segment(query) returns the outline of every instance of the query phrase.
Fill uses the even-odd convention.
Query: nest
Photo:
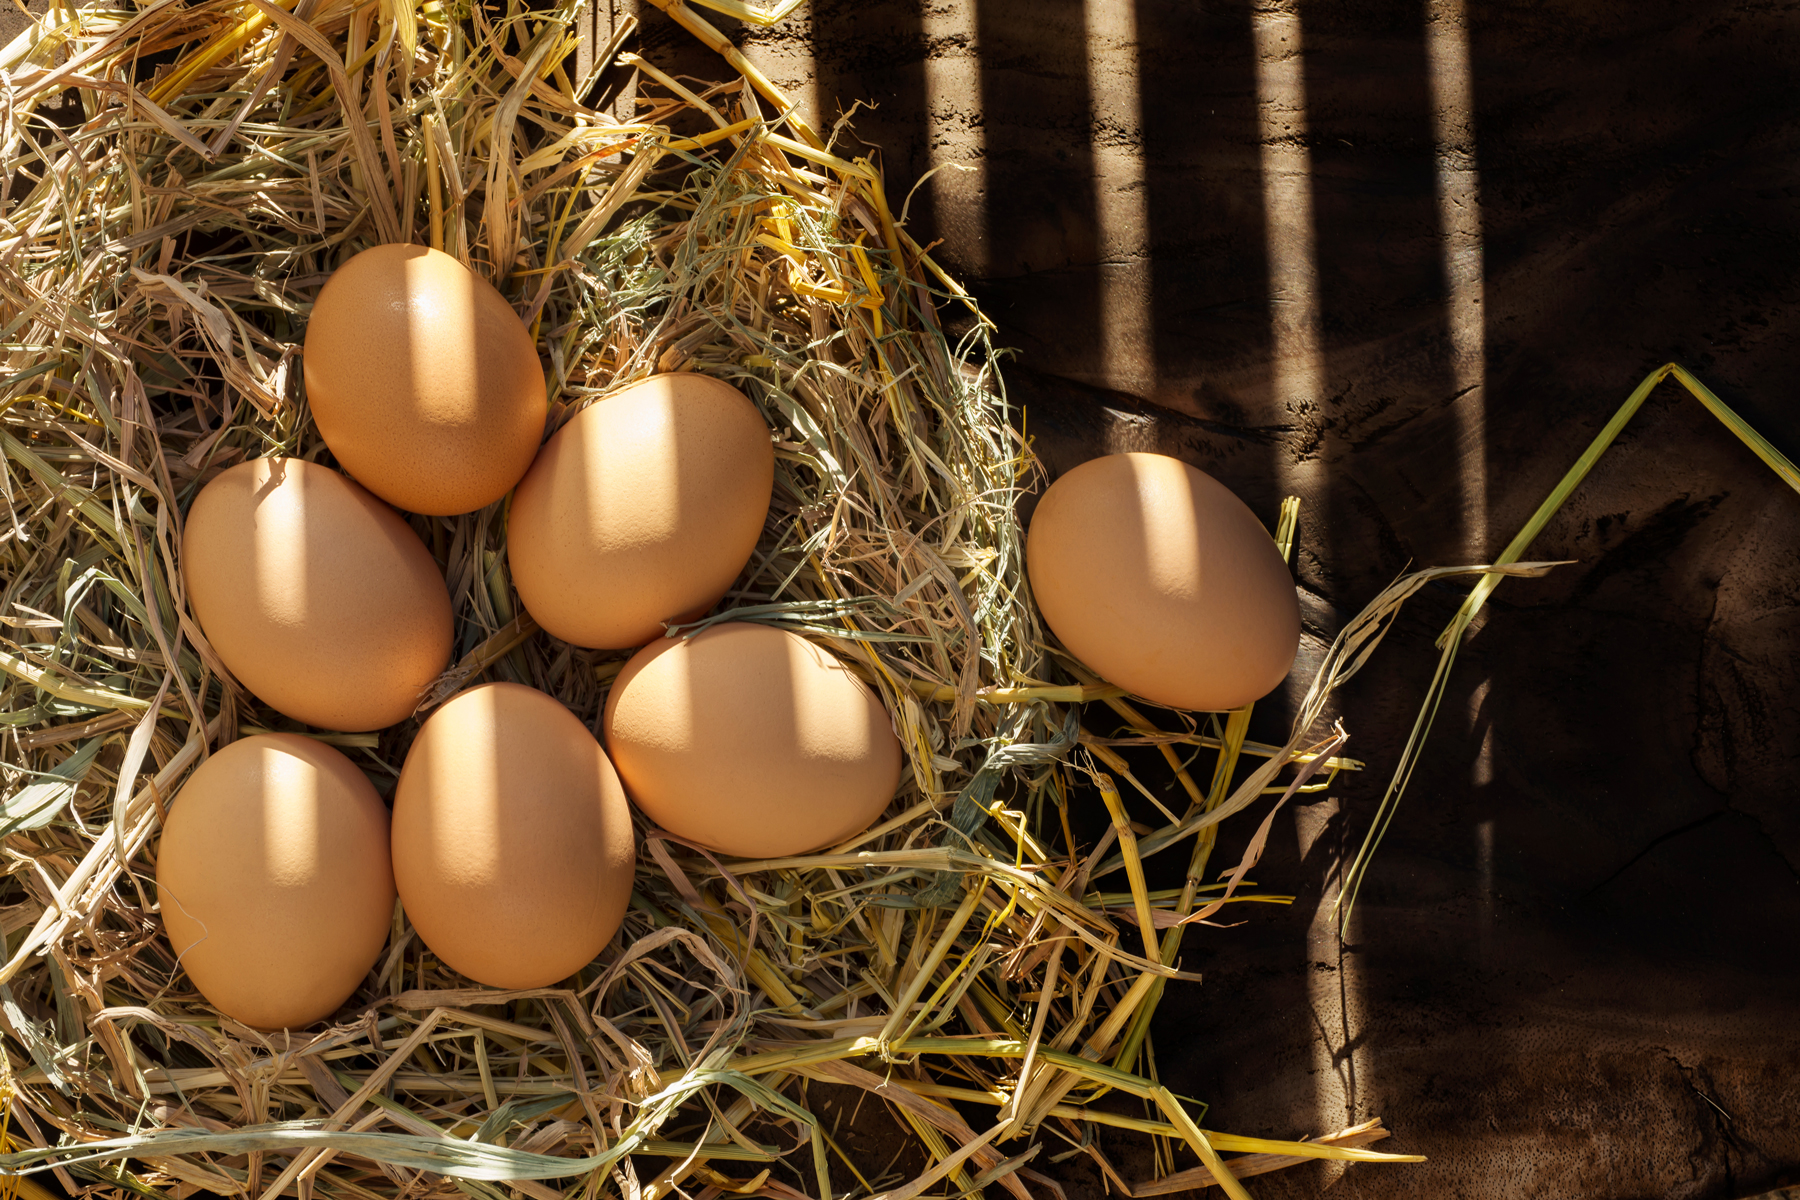
[[[0,216],[0,439],[7,514],[0,521],[6,962],[0,969],[9,1172],[50,1172],[68,1193],[357,1197],[745,1194],[819,1197],[1061,1193],[1034,1155],[1075,1148],[1127,1195],[1205,1186],[1315,1158],[1399,1159],[1362,1148],[1387,1134],[1375,1122],[1310,1142],[1279,1142],[1202,1130],[1199,1105],[1158,1082],[1148,1032],[1187,927],[1258,893],[1242,880],[1262,837],[1226,879],[1205,885],[1217,825],[1270,791],[1291,795],[1346,767],[1340,734],[1319,733],[1327,693],[1362,664],[1424,573],[1394,585],[1339,636],[1282,747],[1247,742],[1248,713],[1155,715],[1047,644],[1027,594],[1015,501],[1038,471],[996,374],[987,320],[896,220],[875,162],[840,155],[708,24],[673,1],[668,11],[735,68],[721,84],[678,79],[639,59],[633,120],[587,106],[617,44],[588,79],[571,78],[573,7],[497,12],[401,0],[161,2],[60,12],[1,55],[7,194]],[[397,910],[389,948],[333,1025],[262,1033],[223,1017],[194,990],[161,936],[154,879],[157,828],[190,769],[240,734],[295,728],[234,682],[187,611],[179,556],[183,512],[203,483],[233,463],[272,453],[331,461],[309,418],[296,359],[311,299],[335,267],[368,244],[413,240],[452,252],[513,300],[545,357],[553,428],[607,390],[657,371],[698,370],[737,384],[766,414],[778,454],[775,502],[755,556],[713,620],[773,622],[825,643],[881,692],[911,766],[885,818],[864,834],[820,853],[764,862],[719,860],[644,826],[632,907],[614,944],[563,987],[510,993],[477,986],[438,963]],[[389,789],[420,719],[463,685],[497,677],[543,688],[592,725],[624,657],[555,642],[525,615],[506,575],[504,502],[464,517],[409,519],[445,571],[456,615],[456,660],[408,723],[373,735],[313,730]],[[873,1093],[926,1163],[912,1179],[849,1153],[808,1092],[822,1083]],[[1157,1181],[1126,1182],[1093,1136],[1096,1127],[1133,1131],[1154,1145]],[[1130,744],[1165,756],[1187,802],[1169,811],[1120,754]],[[1068,821],[1073,786],[1097,791],[1111,819],[1096,843],[1081,844]],[[1142,858],[1178,846],[1189,856],[1186,886],[1150,892]],[[1141,835],[1123,796],[1148,798],[1166,822]],[[1081,726],[1083,704],[1115,714],[1104,737]],[[1185,767],[1210,754],[1207,784]]]

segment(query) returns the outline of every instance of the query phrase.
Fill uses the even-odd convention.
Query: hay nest
[[[875,163],[837,154],[711,26],[673,1],[667,9],[736,69],[722,84],[678,80],[640,60],[634,120],[587,107],[597,80],[570,78],[573,4],[548,12],[395,0],[164,0],[57,12],[0,55],[6,195],[0,213],[0,444],[6,513],[0,520],[6,961],[0,972],[10,1172],[51,1172],[68,1193],[360,1197],[620,1195],[655,1200],[675,1191],[829,1197],[1061,1190],[1032,1165],[1041,1147],[1074,1147],[1129,1193],[1092,1134],[1102,1124],[1155,1139],[1159,1179],[1143,1195],[1220,1182],[1312,1158],[1377,1159],[1378,1123],[1302,1144],[1202,1131],[1197,1108],[1156,1081],[1147,1030],[1187,926],[1248,895],[1242,872],[1204,886],[1216,825],[1270,790],[1290,794],[1345,766],[1339,735],[1316,734],[1327,692],[1361,665],[1423,574],[1397,583],[1338,638],[1283,747],[1246,742],[1247,713],[1156,717],[1045,644],[1026,589],[1015,501],[1037,471],[996,375],[985,319],[894,218]],[[698,370],[736,383],[762,407],[777,447],[776,499],[755,557],[713,620],[774,622],[826,643],[879,690],[906,747],[911,771],[881,823],[830,851],[764,863],[717,860],[645,827],[632,907],[614,944],[563,987],[508,993],[473,985],[438,963],[397,910],[389,949],[333,1025],[272,1035],[233,1023],[193,989],[161,936],[153,872],[159,823],[195,764],[242,733],[294,728],[231,679],[186,609],[180,554],[182,514],[203,483],[236,461],[274,453],[330,461],[308,415],[296,358],[312,298],[335,267],[368,244],[413,240],[452,252],[513,300],[545,360],[553,428],[607,390],[657,371]],[[310,730],[389,784],[429,708],[483,677],[530,683],[593,724],[623,656],[568,647],[536,629],[508,583],[503,503],[462,517],[409,519],[444,568],[456,613],[457,659],[408,723],[373,735]],[[807,1101],[814,1081],[877,1092],[929,1166],[911,1181],[848,1155]],[[1186,793],[1185,812],[1166,810],[1119,755],[1127,743],[1159,747]],[[1098,844],[1077,845],[1067,817],[1074,784],[1097,788],[1112,820]],[[1147,891],[1141,857],[1180,844],[1189,850],[1189,881],[1173,894]],[[1139,837],[1114,778],[1161,808],[1167,824]],[[1116,709],[1111,738],[1081,728],[1082,703]],[[1182,756],[1215,755],[1210,784],[1195,783]]]

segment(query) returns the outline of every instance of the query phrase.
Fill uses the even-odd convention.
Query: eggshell
[[[298,721],[329,729],[356,731],[382,728],[409,717],[423,690],[447,665],[452,643],[452,611],[444,579],[424,544],[397,513],[338,472],[304,460],[268,458],[235,465],[207,484],[193,502],[183,534],[183,560],[190,608],[224,664],[257,698]]]
[[[632,885],[635,849],[628,802],[612,765],[591,732],[562,703],[534,688],[503,682],[480,685],[454,696],[424,723],[408,754],[394,797],[394,873],[405,910],[424,943],[451,968],[479,982],[501,988],[539,988],[566,978],[598,956],[622,922]]]
[[[630,797],[651,820],[671,832],[727,855],[761,858],[798,854],[842,841],[874,823],[894,795],[902,768],[902,750],[878,697],[835,658],[793,632],[734,621],[709,628],[687,640],[662,639],[638,652],[616,678],[603,714],[607,743]]]
[[[508,520],[508,556],[514,584],[529,614],[554,636],[581,646],[618,648],[640,645],[663,631],[663,622],[702,615],[721,598],[744,567],[763,528],[771,497],[774,457],[768,428],[756,407],[737,389],[704,375],[683,373],[654,376],[615,393],[577,414],[548,441],[514,495]]]
[[[310,738],[280,733],[243,738],[215,753],[196,769],[170,806],[158,853],[156,876],[166,934],[181,966],[211,1005],[240,1022],[261,1029],[297,1028],[328,1017],[349,999],[374,965],[389,934],[395,895],[389,855],[389,816],[370,781],[343,753]]]
[[[496,289],[448,254],[416,245],[390,243],[361,252],[339,267],[318,294],[306,328],[303,363],[307,394],[317,428],[340,464],[370,491],[404,510],[449,516],[485,507],[509,491],[530,466],[543,434],[548,408],[542,369],[526,326]]]
[[[1070,652],[1109,681],[1157,703],[1182,709],[1221,710],[1252,702],[1279,684],[1292,666],[1299,638],[1299,612],[1292,578],[1269,533],[1242,502],[1218,481],[1173,457],[1130,452],[1089,460],[1064,474],[1044,493],[1033,515],[1027,538],[1027,575],[1044,621]]]

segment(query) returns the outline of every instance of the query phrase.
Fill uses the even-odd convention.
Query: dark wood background
[[[913,196],[909,227],[970,285],[1016,354],[1007,378],[1052,471],[1117,448],[1161,448],[1212,472],[1270,517],[1284,489],[1303,496],[1299,569],[1310,655],[1397,573],[1497,553],[1646,372],[1679,359],[1791,456],[1800,454],[1800,103],[1800,4],[1674,0],[1427,3],[1372,0],[1030,0],[817,0],[778,28],[733,35],[825,122],[860,99],[853,136],[879,147],[897,198],[936,163],[953,162]],[[1350,944],[1339,946],[1325,914],[1343,855],[1359,845],[1414,714],[1460,588],[1426,591],[1338,707],[1369,770],[1282,817],[1257,880],[1299,901],[1251,909],[1236,928],[1190,933],[1184,954],[1208,981],[1169,991],[1154,1027],[1159,1067],[1179,1090],[1210,1102],[1209,1127],[1292,1138],[1379,1113],[1423,1167],[1308,1167],[1255,1181],[1257,1196],[1719,1198],[1752,1194],[1800,1165],[1800,814],[1795,794],[1800,501],[1676,385],[1665,384],[1534,548],[1533,558],[1578,560],[1543,581],[1507,582],[1463,651],[1422,768],[1370,875]],[[642,53],[716,74],[657,12],[647,11]],[[1444,261],[1475,229],[1479,270],[1453,289]],[[1312,375],[1291,360],[1296,305],[1311,324]],[[1473,220],[1444,216],[1444,168],[1476,207]],[[1467,85],[1443,78],[1445,45],[1467,52]],[[1287,714],[1270,701],[1257,723],[1275,741]],[[1069,1184],[1097,1195],[1096,1180],[1070,1161]],[[1288,204],[1304,182],[1312,220]]]

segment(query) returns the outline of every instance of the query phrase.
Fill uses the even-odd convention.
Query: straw
[[[422,1197],[664,1197],[697,1179],[707,1200],[729,1187],[790,1198],[1004,1189],[1022,1200],[1054,1188],[1030,1167],[1051,1130],[1079,1139],[1118,1186],[1094,1127],[1189,1147],[1161,1170],[1236,1170],[1218,1153],[1401,1162],[1406,1156],[1197,1131],[1201,1106],[1171,1096],[1155,1078],[1150,1014],[1166,979],[1187,979],[1174,948],[1208,883],[1151,891],[1140,860],[1189,839],[1310,770],[1356,769],[1310,731],[1327,692],[1361,664],[1405,595],[1386,592],[1315,686],[1308,718],[1282,747],[1249,742],[1240,716],[1210,730],[1147,705],[1054,654],[1030,601],[1016,502],[1042,481],[975,302],[894,219],[879,164],[827,146],[718,30],[676,0],[657,3],[721,56],[722,82],[695,81],[641,57],[633,120],[616,121],[569,71],[575,4],[547,11],[398,0],[228,1],[58,12],[0,54],[11,93],[0,148],[10,184],[0,208],[0,702],[7,876],[1,1077],[10,1122],[0,1168],[102,1193]],[[646,827],[630,908],[615,944],[561,987],[501,993],[454,975],[396,911],[390,945],[333,1024],[276,1034],[247,1029],[206,1004],[162,940],[154,884],[156,833],[194,765],[247,731],[297,729],[234,682],[188,611],[180,552],[183,513],[206,481],[232,464],[272,453],[329,461],[306,406],[299,354],[312,301],[334,268],[368,244],[406,238],[443,248],[502,289],[540,345],[555,427],[612,389],[658,371],[698,370],[740,386],[766,416],[777,459],[774,500],[763,538],[721,609],[671,637],[722,619],[775,623],[823,643],[879,692],[907,752],[905,780],[881,821],[844,845],[758,863],[705,857]],[[462,686],[498,678],[541,687],[593,725],[625,655],[557,643],[531,621],[506,575],[505,502],[466,516],[408,518],[445,573],[455,616],[454,661],[406,723],[373,735],[314,730],[389,789],[420,720]],[[847,1157],[805,1101],[808,1080],[913,1091],[894,1108],[929,1161],[911,1181]],[[1077,743],[1116,779],[1100,844],[1073,840]],[[1158,796],[1125,757],[1168,764],[1190,807],[1140,836],[1127,803]],[[966,1092],[1003,1107],[993,1128],[972,1128],[942,1102]],[[1157,1103],[1162,1121],[1126,1117],[1092,1104],[1111,1091]],[[69,87],[86,107],[66,129],[42,114]],[[1281,903],[1239,877],[1222,899]],[[1093,886],[1114,864],[1128,866],[1128,894]],[[977,314],[953,337],[939,311],[947,302]],[[1214,783],[1203,793],[1181,756],[1192,752]]]
[[[1697,378],[1677,363],[1668,362],[1650,373],[1637,386],[1498,557],[1496,567],[1516,563],[1585,478],[1658,385],[1672,376],[1782,481],[1800,493],[1800,470]],[[1373,857],[1390,824],[1423,752],[1423,748],[1448,682],[1464,633],[1506,573],[1498,571],[1483,574],[1437,640],[1440,656],[1413,726],[1365,839],[1345,874],[1345,882],[1333,907],[1341,930],[1346,932]]]

